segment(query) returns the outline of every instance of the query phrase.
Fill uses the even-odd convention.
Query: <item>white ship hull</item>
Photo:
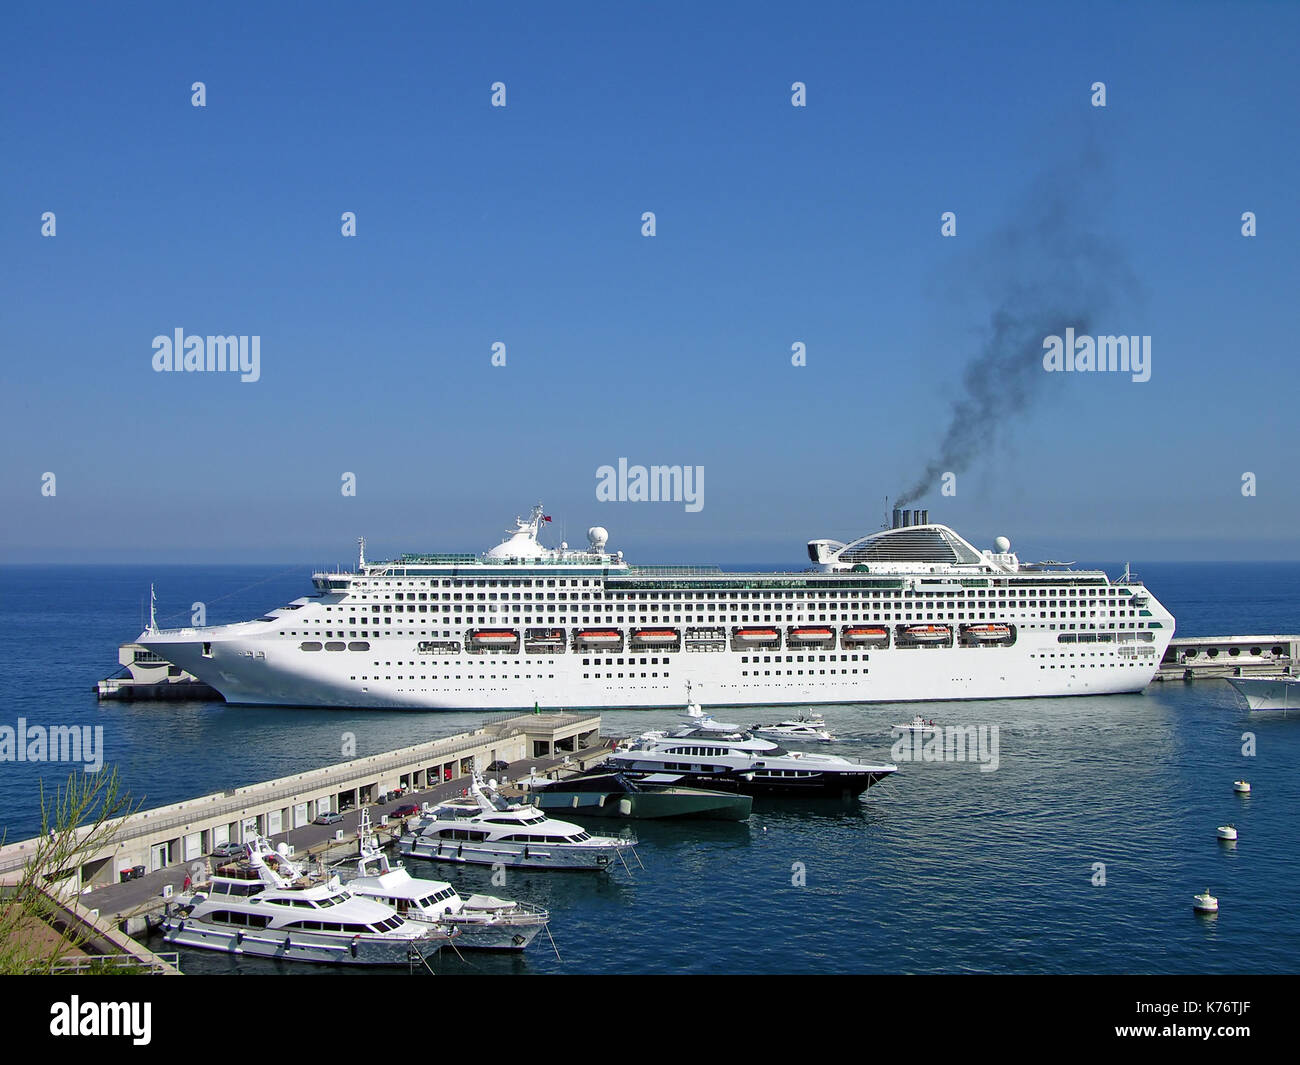
[[[1257,711],[1300,709],[1300,678],[1292,677],[1260,677],[1258,678],[1229,678],[1228,681],[1246,700],[1250,710]]]
[[[436,663],[417,655],[414,639],[372,640],[371,661],[418,663],[401,669],[403,678],[353,680],[361,667],[343,651],[336,662],[318,653],[311,658],[280,639],[238,638],[211,642],[211,657],[204,657],[198,642],[140,640],[220,692],[229,704],[372,709],[496,710],[531,709],[535,704],[573,708],[640,708],[678,705],[685,681],[704,688],[711,706],[805,705],[1043,697],[1138,692],[1149,684],[1173,632],[1141,647],[1141,657],[1126,655],[1121,644],[1096,645],[1097,658],[1061,662],[1054,632],[1039,641],[1026,634],[1013,647],[900,647],[859,653],[867,672],[755,678],[739,652],[680,652],[667,656],[668,666],[651,670],[660,677],[584,678],[583,654],[438,656]],[[443,681],[421,680],[436,673],[461,678]]]
[[[847,544],[813,540],[809,551],[821,568],[802,572],[737,574],[694,568],[637,568],[604,551],[604,529],[592,529],[590,551],[548,551],[536,541],[541,507],[502,545],[482,556],[406,556],[394,563],[359,563],[355,571],[314,574],[317,591],[256,621],[204,628],[145,631],[138,642],[240,705],[431,710],[507,710],[552,707],[604,709],[677,706],[687,683],[700,687],[711,706],[791,706],[1087,695],[1141,691],[1150,682],[1174,633],[1174,619],[1139,582],[1102,573],[1021,565],[1003,537],[996,551],[979,551],[943,525],[896,527]],[[657,647],[637,644],[637,631],[673,641]],[[997,640],[966,639],[964,633],[997,629]],[[482,633],[503,634],[502,645],[483,646]]]

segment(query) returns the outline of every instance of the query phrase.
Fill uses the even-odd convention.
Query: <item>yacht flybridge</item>
[[[632,565],[607,548],[609,533],[599,526],[588,529],[586,548],[545,547],[539,538],[549,519],[539,504],[485,554],[407,554],[388,562],[367,562],[363,544],[355,569],[314,573],[315,592],[251,621],[198,628],[160,629],[152,622],[137,642],[239,704],[414,709],[530,709],[536,704],[577,708],[672,706],[684,682],[704,683],[715,706],[793,705],[1044,696],[1140,691],[1150,681],[1174,632],[1174,618],[1137,579],[1056,563],[1022,564],[1004,536],[981,550],[922,511],[896,511],[892,525],[848,543],[824,539],[808,542],[811,570],[774,573],[732,572],[706,567]]]

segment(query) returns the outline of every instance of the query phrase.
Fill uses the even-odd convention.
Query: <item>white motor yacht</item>
[[[615,749],[605,763],[612,770],[626,774],[634,780],[649,777],[658,783],[674,783],[717,790],[732,790],[753,796],[854,797],[898,769],[894,764],[869,765],[853,762],[837,756],[785,750],[774,742],[728,725],[719,724],[701,713],[696,724],[671,733],[649,732]]]
[[[355,875],[346,881],[346,887],[355,895],[375,899],[391,907],[400,915],[415,921],[429,922],[456,931],[456,949],[523,950],[545,927],[550,917],[546,910],[523,903],[477,894],[462,898],[449,883],[414,877],[400,863],[392,864],[371,830],[368,810],[363,809],[359,828],[360,848]]]
[[[629,835],[614,837],[591,835],[578,825],[549,818],[534,805],[514,805],[504,800],[495,789],[475,776],[465,796],[442,802],[421,817],[414,830],[400,838],[401,855],[452,862],[546,869],[578,869],[605,870],[621,862],[625,853],[634,849],[637,840]]]
[[[808,715],[771,724],[756,723],[750,726],[750,731],[758,735],[794,741],[833,742],[835,738],[826,727],[824,718],[821,714],[813,712]]]
[[[276,851],[263,836],[246,842],[244,857],[217,869],[210,881],[179,897],[177,906],[163,918],[165,941],[180,946],[288,960],[348,964],[404,964],[417,957],[425,958],[450,942],[455,932],[442,925],[408,919],[377,899],[361,897],[343,886],[338,876],[310,872],[290,860],[286,844]]]

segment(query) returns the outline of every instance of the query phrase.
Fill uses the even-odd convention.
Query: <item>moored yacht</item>
[[[832,755],[789,751],[768,740],[715,721],[701,713],[694,723],[674,732],[652,731],[616,748],[604,764],[634,779],[649,777],[659,781],[720,790],[734,790],[752,796],[807,797],[854,797],[898,769],[894,764],[867,765]]]
[[[794,741],[817,742],[834,742],[834,737],[826,727],[824,718],[821,714],[813,712],[808,715],[771,724],[758,723],[751,725],[750,730],[757,735]]]
[[[545,810],[568,810],[575,816],[587,816],[646,819],[689,818],[721,820],[744,820],[751,813],[752,797],[732,791],[717,791],[680,786],[671,775],[661,780],[652,775],[632,779],[622,773],[594,770],[555,781],[540,782],[532,787],[531,795],[536,807]]]
[[[1257,711],[1300,709],[1300,677],[1287,674],[1276,674],[1271,676],[1231,677],[1226,679],[1246,701],[1250,710]]]
[[[550,819],[535,806],[510,804],[494,789],[476,776],[465,796],[440,803],[422,817],[412,832],[400,838],[400,852],[405,856],[461,863],[549,869],[605,870],[622,862],[624,854],[634,848],[637,840],[629,836],[593,836],[576,824]]]
[[[449,883],[415,877],[401,864],[392,864],[370,829],[368,811],[363,809],[359,832],[360,847],[354,876],[345,882],[349,891],[358,896],[376,899],[412,921],[429,923],[455,932],[456,949],[522,950],[545,928],[550,916],[545,909],[514,901],[478,894],[463,899]]]
[[[180,946],[288,960],[345,964],[404,964],[414,957],[424,958],[449,943],[455,933],[443,925],[411,920],[376,899],[358,896],[343,885],[338,877],[309,871],[290,860],[284,844],[277,852],[264,837],[256,837],[246,844],[244,858],[218,868],[209,882],[180,897],[176,907],[163,918],[165,941]]]

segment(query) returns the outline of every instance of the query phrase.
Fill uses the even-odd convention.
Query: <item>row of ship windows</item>
[[[870,616],[848,615],[820,615],[801,619],[802,623],[811,623],[815,621],[826,622],[909,621],[958,621],[995,620],[1004,619],[1014,621],[1022,620],[1012,615],[992,614],[981,612],[977,615],[932,613],[920,614],[892,615],[887,613],[882,616],[878,614]],[[771,617],[772,616],[755,617],[731,615],[705,616],[701,615],[697,618],[686,616],[685,623],[724,623],[728,622],[744,624],[773,623],[795,620],[791,615]],[[522,618],[516,616],[512,618],[469,619],[469,623],[483,624],[490,620],[495,623],[530,624],[534,623],[534,618],[530,616]],[[355,638],[359,634],[364,638],[370,637],[370,629],[360,629],[346,630],[339,629],[336,636]],[[330,629],[323,631],[318,627],[313,629],[303,629],[301,635],[315,635],[330,638],[336,635],[336,630]],[[623,624],[630,623],[620,614],[617,618],[598,619],[594,624]],[[682,623],[682,616],[665,617],[662,621],[656,616],[651,619],[651,623]],[[556,624],[558,619],[554,616],[543,618],[539,616],[535,621],[540,624]],[[430,631],[422,629],[413,630],[397,630],[397,635],[402,633],[428,635]],[[361,625],[380,626],[380,618],[369,619],[362,618]],[[445,619],[447,623],[461,625],[466,623],[465,619],[458,617]],[[298,630],[280,630],[279,635],[296,636],[300,634]],[[1057,612],[1051,612],[1050,618],[1060,621],[1067,617],[1063,610],[1058,619]],[[558,624],[569,624],[571,620],[564,616],[559,616]],[[584,616],[579,624],[592,624],[590,618]],[[1026,627],[1047,627],[1055,630],[1055,625],[1039,626],[1029,623]],[[392,618],[383,618],[383,625],[393,625]],[[384,634],[376,627],[373,634],[377,637]],[[357,624],[357,618],[349,618],[349,624]],[[442,636],[449,637],[453,634],[449,631],[443,631]],[[1047,619],[1049,614],[1045,612],[1040,614],[1040,618]],[[1077,618],[1081,620],[1086,616],[1078,611]],[[1096,617],[1096,612],[1088,612],[1087,617]],[[1158,623],[1151,623],[1152,628],[1163,627]],[[1113,621],[1108,627],[1114,629],[1118,627]],[[1147,623],[1137,622],[1136,627],[1142,627]],[[1069,617],[1076,618],[1076,612],[1070,612]],[[1110,612],[1109,617],[1117,617],[1116,612]],[[1124,612],[1119,612],[1119,617],[1124,618]],[[1132,616],[1134,612],[1129,611],[1127,616]],[[574,623],[579,623],[575,616]],[[328,619],[322,624],[329,624]],[[635,618],[631,623],[636,624]]]
[[[883,598],[898,598],[901,609],[920,609],[924,606],[938,607],[938,602],[927,602],[931,599],[944,599],[944,606],[953,609],[997,606],[1001,610],[1019,609],[1038,610],[1042,607],[1092,607],[1097,610],[1106,607],[1128,607],[1132,599],[1009,599],[1005,602],[978,602],[975,598],[959,597],[957,593],[930,593],[917,597],[905,596],[900,592],[891,597],[887,592]],[[351,602],[344,606],[326,606],[324,610],[330,614],[370,610],[387,614],[426,614],[430,609],[438,611],[438,603],[383,603]],[[837,597],[833,596],[800,596],[792,602],[774,602],[770,598],[754,605],[763,610],[782,610],[798,605],[812,606]],[[541,595],[534,601],[533,596],[503,596],[498,600],[496,593],[478,593],[477,601],[482,607],[497,602],[511,602],[526,606],[541,607]],[[626,609],[644,612],[656,610],[667,603],[639,603],[626,598],[604,603],[604,610]],[[695,606],[702,610],[725,610],[730,605],[734,611],[741,603],[724,601],[729,597],[707,598],[701,596]],[[845,592],[841,597],[850,600],[844,604],[860,610],[867,606],[866,598]],[[457,603],[476,602],[473,596],[462,597],[457,594],[441,604],[444,613]],[[577,606],[578,596],[573,597],[573,602],[567,602],[568,597],[563,592],[558,595],[565,607]],[[593,609],[602,610],[601,603],[596,602]],[[546,601],[557,598],[552,593]],[[582,599],[591,598],[585,594]]]
[[[1040,669],[1052,669],[1097,668],[1099,663],[1079,663],[1077,667],[1072,665],[1040,665]],[[1140,663],[1133,661],[1119,661],[1121,662],[1100,663],[1103,668],[1107,666],[1114,668],[1135,667]]]
[[[495,674],[488,676],[464,677],[457,675],[446,675],[394,676],[389,675],[383,676],[376,675],[372,676],[366,675],[361,676],[353,675],[349,679],[353,681],[406,680],[410,681],[421,680],[429,680],[440,681],[465,679],[475,681],[503,679],[501,680],[510,680],[512,676],[503,674],[499,677]],[[555,675],[522,675],[514,674],[513,680],[523,679],[530,680],[535,679],[540,680],[544,679],[555,680]]]
[[[697,592],[653,592],[625,591],[613,587],[605,588],[606,594],[649,599],[759,598],[768,599],[857,597],[898,598],[907,595],[927,598],[964,596],[983,598],[1059,598],[1114,599],[1118,594],[1107,588],[1072,588],[1020,587],[1009,589],[971,589],[943,591],[890,590],[866,592],[858,590],[838,591],[831,589],[816,589],[808,591],[742,590],[709,590]],[[496,581],[445,579],[439,582],[411,582],[407,586],[425,588],[544,588],[566,587],[603,588],[600,581],[571,579],[525,580]],[[382,598],[403,601],[426,600],[432,596],[426,592],[397,592]],[[463,593],[441,592],[443,599],[454,595],[458,600]],[[581,593],[585,599],[591,593]]]
[[[824,675],[828,673],[832,675],[840,674],[845,675],[862,673],[866,675],[870,671],[864,668],[860,672],[857,668],[849,670],[838,670],[834,669],[826,670],[786,670],[784,675],[795,675],[804,676],[805,672],[809,675]],[[761,676],[758,670],[752,671],[742,671],[742,676]],[[773,675],[773,671],[764,670],[761,675],[766,677]],[[776,670],[776,675],[781,675],[782,671]]]

